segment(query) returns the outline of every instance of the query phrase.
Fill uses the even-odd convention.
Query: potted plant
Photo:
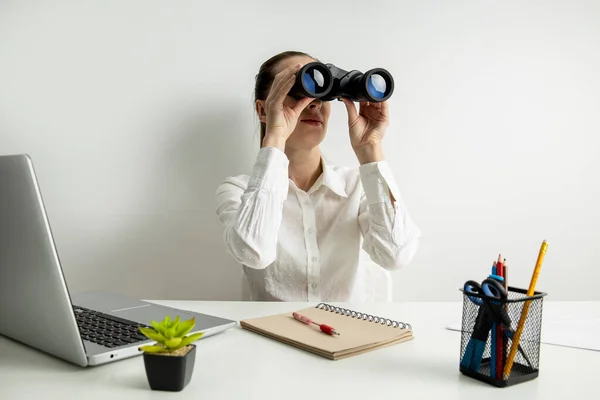
[[[195,327],[195,317],[181,322],[179,315],[173,321],[168,315],[162,322],[150,321],[153,328],[147,327],[140,327],[140,332],[148,338],[157,343],[139,347],[142,351],[147,379],[152,390],[175,391],[180,391],[190,382],[195,362],[196,345],[191,343],[203,337],[203,331],[186,336]]]

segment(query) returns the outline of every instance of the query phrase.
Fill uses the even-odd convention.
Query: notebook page
[[[331,336],[324,333],[315,325],[306,325],[294,319],[291,313],[281,314],[242,321],[256,329],[261,330],[273,335],[288,339],[301,345],[306,345],[328,353],[334,353],[346,350],[369,346],[398,339],[412,333],[407,330],[379,324],[324,310],[314,307],[297,310],[301,314],[319,323],[330,325],[338,331],[340,335]]]

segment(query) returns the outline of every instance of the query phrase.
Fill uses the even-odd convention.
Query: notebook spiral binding
[[[363,313],[352,310],[342,308],[324,303],[320,303],[315,307],[317,308],[336,313],[341,314],[355,318],[362,319],[366,321],[377,323],[397,328],[412,330],[412,326],[408,323],[391,320],[387,318],[384,318]]]

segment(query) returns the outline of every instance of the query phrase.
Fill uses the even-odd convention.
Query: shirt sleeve
[[[359,170],[364,191],[362,195],[359,214],[359,222],[364,239],[363,248],[370,256],[373,261],[382,267],[389,270],[399,269],[411,262],[417,250],[421,233],[410,217],[406,208],[402,201],[400,193],[390,168],[386,161],[381,161],[361,165]]]
[[[284,202],[287,197],[289,187],[288,170],[289,161],[286,155],[280,149],[273,147],[263,147],[259,151],[249,179],[247,185],[238,178],[228,178],[219,186],[216,192],[216,213],[224,228],[223,237],[227,252],[240,263],[249,267],[259,269],[265,268],[275,260],[279,228],[281,224],[283,207]]]

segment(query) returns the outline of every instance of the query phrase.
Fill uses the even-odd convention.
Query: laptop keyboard
[[[116,347],[149,340],[149,339],[139,332],[139,327],[150,327],[147,325],[141,324],[131,321],[78,306],[73,306],[78,326],[83,339],[110,348]]]

